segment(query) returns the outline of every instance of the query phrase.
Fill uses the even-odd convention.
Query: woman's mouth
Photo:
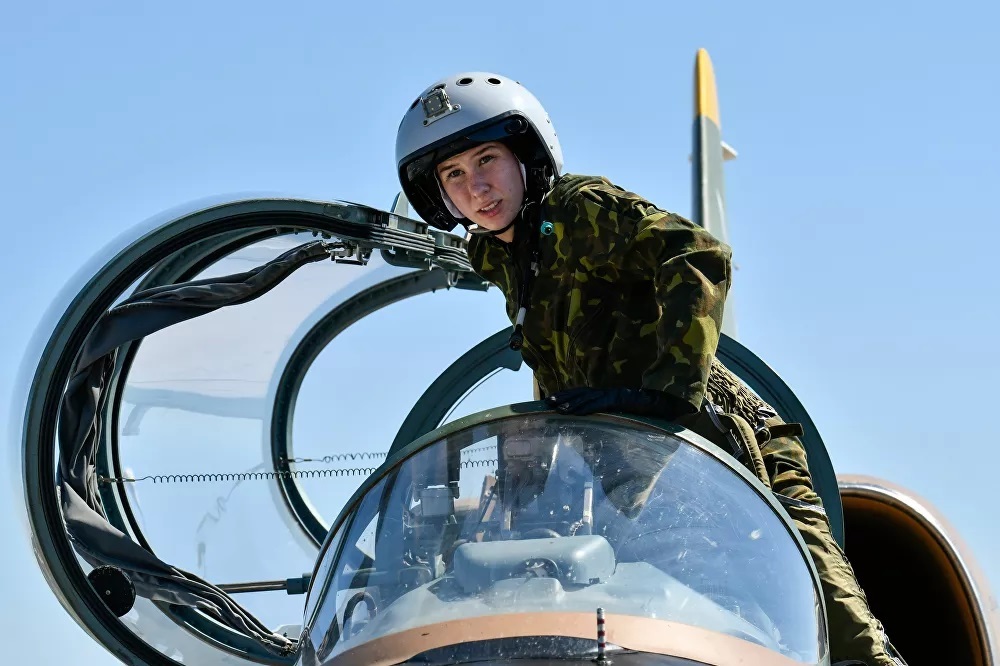
[[[502,200],[498,200],[493,202],[487,206],[479,209],[478,213],[485,217],[494,217],[499,213]]]

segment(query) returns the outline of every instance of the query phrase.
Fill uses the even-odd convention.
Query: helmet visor
[[[510,112],[487,121],[471,128],[459,135],[453,135],[427,147],[425,151],[415,158],[404,161],[406,179],[412,183],[429,174],[433,175],[434,168],[442,161],[483,143],[494,141],[509,140],[527,132],[529,126],[527,120],[514,112]],[[511,143],[511,147],[517,155],[516,141]]]

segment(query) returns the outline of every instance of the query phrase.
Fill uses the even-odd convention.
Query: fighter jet
[[[620,414],[565,417],[532,400],[530,373],[509,344],[510,328],[482,313],[496,292],[471,271],[464,238],[435,230],[410,216],[402,196],[386,211],[348,202],[262,196],[197,202],[156,216],[115,240],[75,277],[49,311],[24,362],[14,438],[22,456],[24,508],[39,567],[69,615],[120,660],[129,664],[256,664],[308,666],[480,663],[829,665],[826,617],[817,574],[799,534],[773,495],[729,451],[675,424]],[[803,404],[767,364],[738,342],[730,316],[717,355],[788,421],[801,423],[817,490],[876,613],[909,663],[993,665],[997,660],[998,605],[959,536],[927,502],[885,480],[836,476],[824,443]],[[737,154],[722,141],[711,60],[702,50],[696,55],[693,166],[693,218],[727,241],[722,161]]]

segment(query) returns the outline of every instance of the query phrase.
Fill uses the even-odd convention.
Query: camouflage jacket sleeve
[[[642,198],[600,179],[600,183],[580,188],[577,192],[581,215],[589,219],[604,218],[605,224],[597,224],[599,235],[610,234],[621,252],[613,252],[626,288],[629,280],[641,281],[652,280],[659,312],[659,320],[636,331],[639,336],[656,335],[656,359],[643,370],[642,387],[664,391],[698,409],[704,397],[709,373],[719,340],[725,299],[731,283],[731,249],[701,227],[675,214],[660,210]]]
[[[640,221],[627,252],[627,262],[638,270],[650,272],[654,278],[656,297],[662,313],[656,327],[659,354],[655,362],[644,372],[643,387],[659,389],[686,401],[697,410],[701,405],[707,386],[708,375],[718,346],[726,296],[731,284],[731,250],[702,228],[676,215],[658,210],[646,216]]]

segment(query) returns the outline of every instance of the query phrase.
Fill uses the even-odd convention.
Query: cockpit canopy
[[[611,417],[566,417],[524,408],[468,418],[427,436],[392,457],[357,493],[335,524],[318,563],[306,607],[301,664],[400,663],[419,655],[433,663],[459,663],[490,658],[593,657],[597,648],[596,610],[601,607],[607,618],[609,648],[690,657],[691,633],[749,656],[755,651],[816,665],[826,654],[824,617],[817,582],[802,543],[783,512],[760,485],[713,446],[688,432]]]
[[[315,579],[317,556],[331,570],[330,521],[373,466],[441,425],[479,408],[530,394],[530,373],[508,343],[511,331],[499,303],[440,338],[414,336],[395,322],[432,322],[498,295],[472,273],[462,239],[428,231],[421,221],[347,202],[262,197],[234,201],[224,198],[165,212],[121,236],[85,266],[56,300],[23,364],[11,434],[21,455],[26,517],[44,576],[71,615],[114,654],[138,663],[293,663],[298,657],[303,590]],[[818,432],[791,390],[750,351],[723,335],[717,355],[788,420],[804,424],[813,478],[838,539],[842,525],[836,480]],[[422,507],[436,505],[465,520],[471,495],[460,473],[415,495],[412,519],[431,520]],[[579,515],[567,524],[537,527],[581,541],[598,554],[611,546],[616,573],[624,559],[606,534],[585,532]],[[481,536],[485,545],[528,542],[531,507],[518,499],[509,532]],[[436,580],[446,575],[424,554],[399,566],[426,567]],[[592,480],[592,532],[605,487]],[[322,575],[305,618],[313,617],[326,581]],[[575,567],[577,560],[546,551],[546,557]],[[581,512],[578,487],[564,505]],[[484,588],[503,582],[469,573]],[[470,546],[460,553],[474,563],[482,556]],[[440,562],[454,567],[455,555],[442,549]],[[436,534],[418,523],[417,539]],[[565,591],[583,578],[557,582]],[[499,469],[486,469],[475,485]],[[481,422],[497,422],[496,411]]]

